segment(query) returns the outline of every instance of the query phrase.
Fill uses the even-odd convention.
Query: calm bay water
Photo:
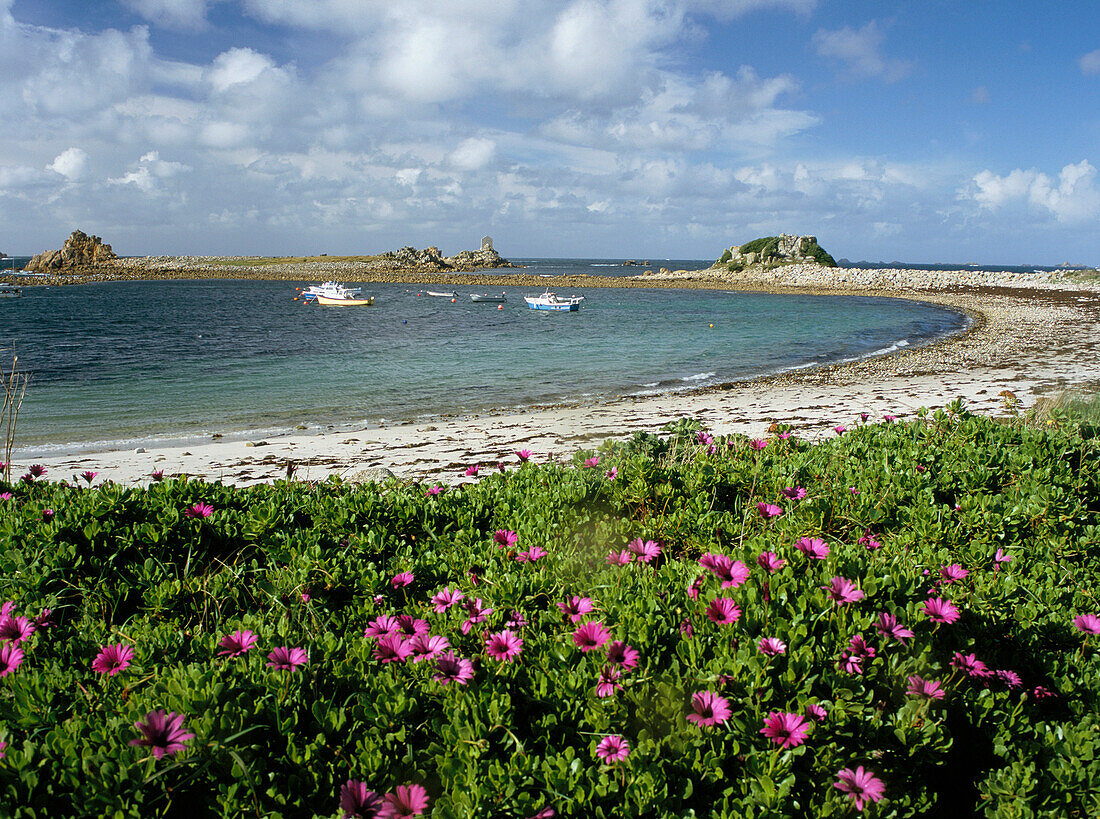
[[[508,289],[504,309],[468,301],[475,288],[458,287],[458,301],[420,296],[416,285],[364,285],[376,298],[375,307],[324,308],[293,301],[294,285],[283,282],[221,280],[125,282],[25,290],[22,298],[1,301],[0,350],[14,348],[31,379],[19,421],[20,457],[201,438],[216,432],[232,437],[343,423],[358,424],[530,405],[580,398],[672,391],[875,354],[949,334],[965,325],[965,316],[929,305],[876,298],[788,296],[660,289],[581,289],[587,300],[577,314],[548,314],[527,309],[520,290]],[[533,263],[525,272],[576,272],[594,262],[552,260]]]

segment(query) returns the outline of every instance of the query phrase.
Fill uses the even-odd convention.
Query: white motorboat
[[[524,300],[531,309],[560,312],[571,312],[578,311],[585,298],[584,296],[576,296],[564,297],[558,296],[552,292],[548,291],[537,297],[524,296]]]
[[[300,289],[300,294],[294,298],[307,303],[315,302],[322,305],[368,306],[373,304],[373,296],[359,297],[362,288],[349,288],[342,284],[334,281],[328,281],[318,285],[312,285],[304,290]]]
[[[503,303],[507,301],[504,292],[499,295],[489,294],[470,294],[471,301],[477,303]]]

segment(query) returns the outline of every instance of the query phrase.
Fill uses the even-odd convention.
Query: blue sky
[[[356,253],[435,244],[447,253],[474,247],[487,232],[505,256],[716,257],[726,246],[776,232],[813,233],[838,258],[926,261],[1100,265],[1100,17],[1095,2],[841,2],[834,0],[217,0],[0,0],[0,250],[22,254],[57,247],[74,227],[101,235],[121,253]]]

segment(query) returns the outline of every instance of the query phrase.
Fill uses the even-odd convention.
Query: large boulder
[[[89,268],[111,267],[117,258],[110,245],[103,243],[99,236],[90,236],[79,230],[74,230],[60,250],[45,251],[33,257],[24,269],[29,272],[48,273]]]
[[[501,257],[492,247],[491,239],[482,243],[482,248],[476,251],[462,251],[452,257],[444,257],[437,247],[432,246],[421,250],[409,246],[384,254],[385,258],[402,266],[419,268],[428,271],[469,270],[481,268],[512,267],[511,263]]]

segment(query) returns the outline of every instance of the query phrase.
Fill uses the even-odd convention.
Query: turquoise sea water
[[[364,424],[612,396],[680,390],[836,361],[856,359],[927,341],[961,329],[968,319],[955,312],[919,303],[875,298],[788,296],[660,289],[578,289],[587,299],[579,313],[549,314],[526,309],[520,290],[509,290],[505,305],[470,303],[471,287],[460,287],[458,301],[416,295],[416,285],[365,285],[364,292],[376,295],[375,307],[320,307],[293,301],[294,284],[280,282],[217,280],[118,282],[72,287],[28,288],[22,298],[4,300],[0,344],[18,353],[20,366],[32,374],[17,429],[21,457],[203,438],[215,432],[231,437],[337,424]]]

